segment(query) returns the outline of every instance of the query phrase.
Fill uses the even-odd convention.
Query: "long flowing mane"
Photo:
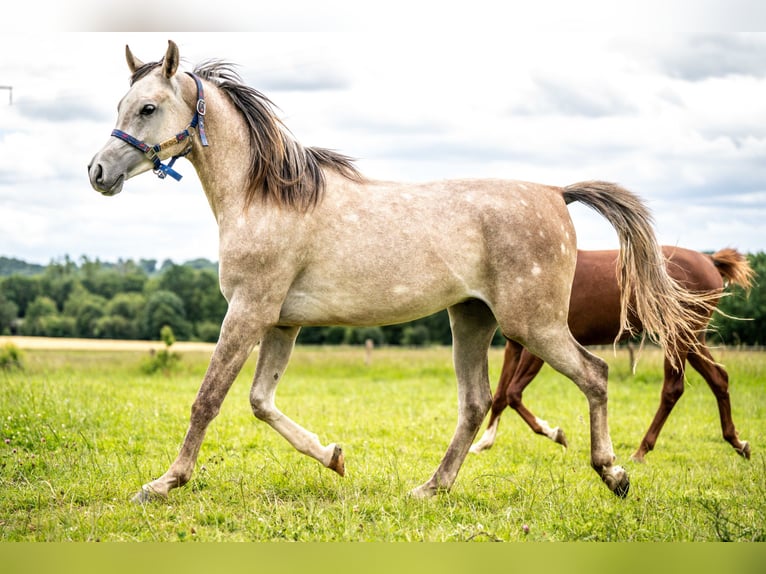
[[[245,85],[232,64],[218,60],[208,60],[197,65],[193,70],[196,75],[214,84],[227,96],[242,115],[248,126],[250,149],[250,163],[246,192],[246,202],[248,206],[258,197],[266,201],[273,201],[278,205],[304,210],[314,207],[322,198],[325,187],[324,169],[330,169],[354,181],[364,181],[363,177],[354,165],[353,159],[330,149],[304,146],[297,142],[287,128],[274,112],[275,106],[268,97],[252,87]],[[131,79],[132,84],[160,65],[161,61],[146,64],[137,70]]]

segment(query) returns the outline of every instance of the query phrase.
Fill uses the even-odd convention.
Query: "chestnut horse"
[[[659,341],[696,340],[693,308],[707,305],[705,298],[686,291],[666,274],[646,206],[632,193],[610,182],[585,182],[564,187],[509,180],[487,179],[407,183],[371,180],[362,176],[348,157],[324,148],[304,147],[286,130],[266,96],[243,83],[230,65],[213,59],[188,73],[179,72],[179,49],[171,40],[161,61],[144,63],[125,48],[131,79],[129,90],[119,103],[116,129],[88,166],[91,186],[106,197],[118,194],[128,179],[151,170],[161,177],[181,178],[173,163],[182,156],[194,166],[219,228],[220,287],[228,305],[219,338],[192,408],[189,425],[178,455],[163,475],[144,485],[133,499],[142,503],[189,482],[207,429],[219,412],[227,392],[255,347],[261,344],[249,401],[254,415],[277,431],[295,448],[343,476],[346,466],[341,448],[335,443],[323,445],[317,436],[285,415],[275,404],[276,387],[283,376],[301,326],[368,326],[406,322],[447,308],[450,316],[458,394],[458,423],[443,458],[430,479],[412,491],[414,497],[428,497],[451,487],[491,404],[487,350],[498,326],[507,338],[520,342],[573,381],[587,397],[591,429],[591,466],[611,491],[623,497],[630,487],[626,471],[616,464],[607,422],[607,364],[575,341],[566,322],[576,258],[575,230],[566,205],[577,200],[596,210],[616,228],[622,248],[619,267],[622,284],[637,294],[634,304],[645,328]],[[628,300],[621,303],[627,327]]]
[[[612,344],[620,329],[619,304],[621,294],[615,271],[618,251],[578,251],[577,263],[570,302],[568,323],[573,334],[582,345]],[[544,361],[514,342],[507,342],[503,366],[493,401],[487,429],[481,438],[471,448],[471,452],[478,453],[494,445],[500,417],[506,407],[512,407],[534,431],[566,447],[566,436],[560,427],[551,428],[546,421],[538,418],[522,403],[522,394],[543,366]],[[668,274],[689,290],[721,294],[726,284],[737,284],[746,289],[750,288],[754,274],[745,257],[734,249],[723,249],[711,255],[676,247],[663,246]],[[741,456],[750,459],[750,444],[738,438],[732,418],[726,370],[714,361],[705,341],[705,331],[713,311],[712,309],[700,326],[699,345],[694,349],[678,348],[679,356],[689,363],[706,381],[717,400],[723,436]],[[667,356],[664,367],[664,379],[659,408],[649,428],[631,459],[642,462],[646,454],[653,449],[662,428],[676,403],[684,392],[684,361],[675,367]],[[631,316],[631,322],[637,331],[641,330],[640,321]]]

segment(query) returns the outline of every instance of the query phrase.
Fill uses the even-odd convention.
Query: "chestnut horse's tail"
[[[621,290],[621,328],[615,342],[626,332],[634,333],[628,318],[630,311],[639,319],[647,336],[666,350],[675,367],[678,363],[677,348],[695,349],[700,345],[698,336],[715,307],[718,295],[688,292],[667,274],[664,257],[654,235],[651,214],[640,198],[616,184],[598,181],[587,181],[568,186],[563,189],[563,197],[567,204],[577,201],[595,210],[608,220],[617,232],[621,244],[616,272]]]
[[[724,248],[710,256],[714,265],[727,285],[732,284],[738,285],[746,291],[750,291],[755,274],[746,257],[735,249],[729,248]]]

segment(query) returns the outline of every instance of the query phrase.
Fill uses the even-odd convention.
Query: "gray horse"
[[[134,499],[143,502],[189,482],[207,428],[249,355],[261,344],[250,399],[254,415],[270,425],[300,451],[342,475],[345,471],[342,449],[334,443],[323,445],[315,435],[286,416],[275,405],[275,390],[285,370],[301,326],[326,325],[370,326],[405,322],[448,308],[451,323],[459,408],[457,429],[433,477],[411,492],[418,498],[450,489],[492,402],[486,352],[498,324],[505,337],[520,343],[575,382],[588,399],[591,428],[591,465],[612,492],[624,497],[630,485],[625,470],[616,465],[607,423],[607,364],[576,343],[567,326],[567,314],[577,252],[575,232],[566,204],[579,200],[604,215],[616,229],[622,246],[618,275],[626,292],[636,292],[635,309],[647,331],[661,343],[678,338],[697,342],[689,311],[706,303],[679,288],[667,275],[646,208],[636,196],[612,183],[588,182],[562,188],[533,183],[499,180],[456,180],[417,184],[370,180],[360,175],[349,158],[329,150],[301,146],[284,128],[267,97],[242,83],[229,65],[211,61],[188,73],[178,73],[179,51],[171,40],[161,61],[144,64],[125,48],[132,79],[130,89],[119,103],[117,126],[107,143],[88,165],[91,186],[104,195],[118,194],[127,179],[152,169],[160,176],[180,177],[172,165],[182,155],[195,167],[219,227],[220,285],[228,305],[219,340],[193,406],[188,430],[178,456],[165,474],[145,485]],[[627,326],[628,300],[622,299],[623,325]]]

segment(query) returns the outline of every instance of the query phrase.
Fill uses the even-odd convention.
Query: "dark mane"
[[[231,64],[215,60],[211,60],[198,65],[193,71],[198,76],[217,85],[227,96],[242,114],[248,125],[251,152],[247,194],[248,205],[259,195],[265,200],[275,201],[277,205],[306,210],[316,205],[322,198],[325,187],[324,168],[330,169],[354,181],[362,181],[363,177],[355,167],[351,158],[328,149],[303,146],[297,142],[274,112],[274,104],[259,91],[244,84]]]

